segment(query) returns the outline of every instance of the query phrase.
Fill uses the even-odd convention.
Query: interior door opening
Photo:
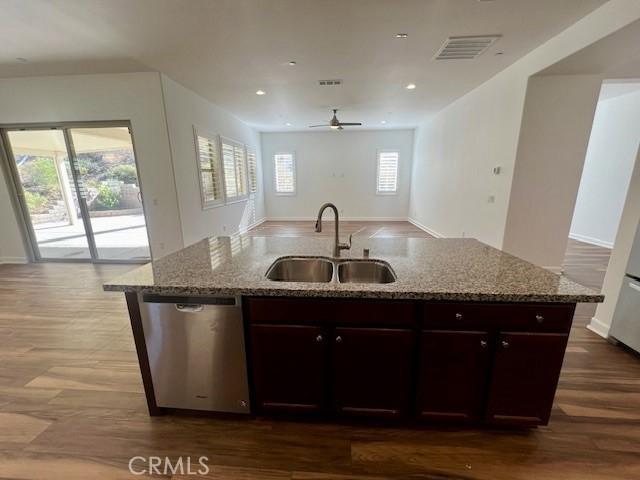
[[[130,130],[126,124],[104,126],[89,124],[66,127],[8,128],[2,132],[20,206],[33,256],[38,261],[142,262],[150,259],[150,252],[139,180]]]

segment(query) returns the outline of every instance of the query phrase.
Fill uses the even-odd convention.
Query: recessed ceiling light
[[[405,88],[409,90],[412,90],[416,88],[416,85],[412,83],[408,84]]]
[[[256,93],[258,95],[265,95],[266,93],[265,91],[261,90],[257,90]]]
[[[288,122],[284,125],[289,126],[293,125],[289,122]]]
[[[386,120],[381,120],[380,124],[381,123],[382,124],[386,124]]]
[[[292,60],[293,61],[289,61],[288,64],[290,66],[296,66],[297,64],[297,62]]]
[[[394,36],[397,38],[407,38],[408,36],[408,34],[406,33],[398,33]]]

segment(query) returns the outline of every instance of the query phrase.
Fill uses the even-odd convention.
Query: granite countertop
[[[555,302],[601,302],[605,298],[595,291],[513,256],[488,246],[474,239],[376,238],[355,238],[351,250],[342,252],[342,258],[362,258],[363,248],[370,248],[370,258],[385,260],[392,266],[397,276],[396,282],[388,284],[320,283],[275,282],[266,279],[265,274],[275,259],[282,256],[299,255],[332,257],[333,237],[254,237],[243,234],[229,237],[212,237],[131,271],[105,284],[104,290],[175,295],[234,295],[445,300],[462,301]]]

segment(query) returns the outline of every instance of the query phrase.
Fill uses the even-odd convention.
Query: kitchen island
[[[602,302],[603,296],[569,280],[472,239],[358,238],[340,259],[333,259],[332,244],[325,238],[250,237],[240,235],[207,239],[135,270],[104,285],[105,290],[125,292],[150,413],[154,415],[181,408],[265,415],[294,414],[307,416],[393,418],[411,422],[442,421],[527,426],[547,424],[577,302]],[[265,275],[280,257],[315,257],[329,270],[323,281],[273,281]],[[188,315],[171,321],[185,327],[190,314],[208,308],[236,307],[236,314],[228,316],[237,334],[233,337],[215,312],[204,329],[175,333],[161,327],[163,311]],[[371,258],[390,265],[394,275],[383,283],[359,283],[358,278],[338,277],[343,266],[363,257],[363,249],[369,249]],[[205,350],[206,336],[220,337],[217,349]],[[223,390],[224,398],[213,401]],[[165,381],[170,370],[172,381]]]

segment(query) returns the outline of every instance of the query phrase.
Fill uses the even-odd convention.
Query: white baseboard
[[[29,263],[28,259],[24,257],[0,257],[0,264],[25,264]]]
[[[591,237],[578,234],[574,233],[570,233],[568,238],[586,243],[606,248],[612,249],[614,245],[613,242],[610,242]]]
[[[260,225],[266,221],[267,221],[267,217],[263,217],[263,218],[258,220],[253,223],[239,229],[237,233],[245,233],[250,230]]]
[[[542,266],[542,268],[543,268],[550,271],[555,274],[560,275],[564,272],[563,268],[560,266]]]
[[[597,319],[597,318],[593,317],[586,328],[604,338],[608,338],[608,333],[611,327],[607,325]]]
[[[433,236],[436,238],[445,238],[445,236],[427,227],[416,220],[408,217],[407,221],[420,229]]]
[[[407,221],[407,217],[344,217],[340,216],[340,221],[358,221],[365,222],[388,221]],[[281,222],[290,221],[303,221],[316,222],[317,217],[267,217],[265,221]],[[331,217],[323,217],[323,221],[331,221]]]

